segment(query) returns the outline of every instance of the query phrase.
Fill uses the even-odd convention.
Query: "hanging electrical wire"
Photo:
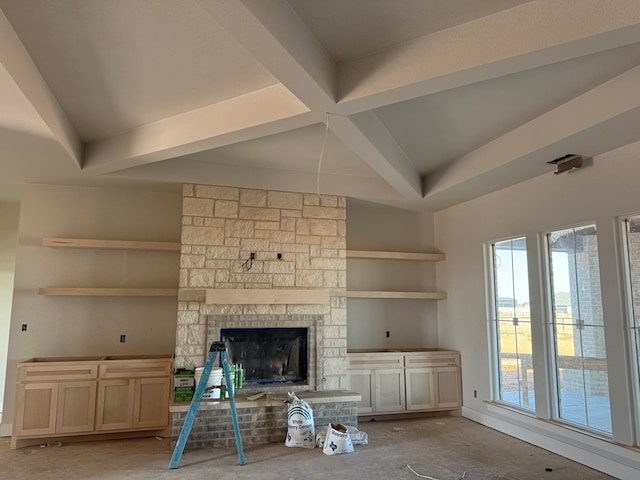
[[[320,194],[320,177],[321,167],[328,135],[329,127],[329,112],[326,113],[325,132],[324,137],[318,163],[317,172],[317,183],[316,188],[318,197]]]

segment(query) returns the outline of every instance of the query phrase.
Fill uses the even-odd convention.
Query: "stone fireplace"
[[[299,327],[308,329],[307,359],[307,377],[305,382],[269,386],[270,392],[347,390],[346,322],[346,198],[337,196],[189,184],[183,186],[183,219],[177,330],[176,335],[176,367],[192,368],[202,366],[211,343],[220,340],[221,329],[236,328],[242,329]]]

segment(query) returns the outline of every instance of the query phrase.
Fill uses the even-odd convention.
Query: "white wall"
[[[0,415],[3,411],[3,403],[5,378],[6,372],[9,336],[13,290],[19,214],[20,208],[19,200],[10,202],[6,201],[0,202]],[[12,188],[4,185],[2,188]],[[17,199],[20,193],[15,193]]]
[[[42,237],[92,238],[129,240],[180,241],[182,194],[126,190],[30,185],[24,187],[21,206],[12,315],[11,322],[3,424],[12,422],[14,397],[15,367],[18,362],[32,357],[125,354],[174,354],[177,311],[177,297],[63,297],[38,295],[38,288],[47,286],[114,287],[178,287],[179,256],[177,252],[157,252],[51,248],[42,246]],[[121,333],[126,335],[126,343],[119,343]],[[27,332],[21,331],[22,324],[27,324]]]
[[[347,299],[347,341],[349,349],[370,348],[409,348],[438,346],[437,316],[437,302],[420,300],[360,299]],[[433,218],[431,214],[424,214],[357,201],[349,200],[347,214],[347,249],[416,252],[433,252]],[[384,290],[411,291],[432,290],[436,288],[435,265],[430,262],[414,262],[381,260],[349,259],[347,263],[347,290]],[[391,335],[386,337],[387,330]]]
[[[449,299],[439,305],[439,329],[440,345],[461,350],[462,356],[464,415],[511,434],[546,447],[622,478],[640,478],[640,452],[616,447],[609,443],[491,405],[490,379],[483,246],[486,242],[517,235],[526,235],[529,251],[530,296],[532,311],[534,349],[540,351],[547,346],[543,324],[542,279],[538,266],[541,260],[536,241],[540,232],[587,222],[595,222],[598,230],[599,255],[613,418],[614,440],[624,444],[633,444],[632,427],[633,384],[638,378],[633,378],[622,298],[621,279],[617,250],[617,224],[613,221],[620,215],[640,212],[640,142],[594,158],[592,166],[560,175],[549,173],[534,179],[439,212],[435,214],[436,246],[447,253],[447,261],[437,264],[438,286],[449,293]],[[536,393],[547,387],[542,374],[544,355],[536,361]],[[538,416],[549,417],[549,412],[543,398],[537,397]],[[624,467],[616,458],[625,459],[632,467]],[[473,397],[473,390],[478,390],[478,398]]]

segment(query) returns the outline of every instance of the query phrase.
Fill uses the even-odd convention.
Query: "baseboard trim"
[[[12,424],[0,424],[0,437],[10,437],[12,434]]]
[[[611,442],[585,436],[555,424],[550,424],[542,420],[512,412],[507,409],[503,412],[497,411],[499,407],[495,407],[496,412],[486,413],[463,406],[462,415],[466,418],[577,462],[622,480],[635,480],[640,478],[640,451]]]

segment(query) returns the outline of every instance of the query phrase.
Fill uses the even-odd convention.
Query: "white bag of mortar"
[[[350,453],[354,451],[353,445],[349,434],[346,427],[340,424],[329,424],[328,426],[323,448],[323,453],[327,455],[334,455],[346,453]]]
[[[361,431],[360,432],[356,426],[345,425],[353,446],[362,445],[368,445],[368,433]],[[324,445],[326,430],[317,429],[316,436],[316,446],[322,449]]]
[[[284,445],[290,447],[315,448],[315,431],[313,413],[311,408],[307,403],[300,399],[293,393],[288,393],[289,398],[284,402],[288,403],[288,430]]]

